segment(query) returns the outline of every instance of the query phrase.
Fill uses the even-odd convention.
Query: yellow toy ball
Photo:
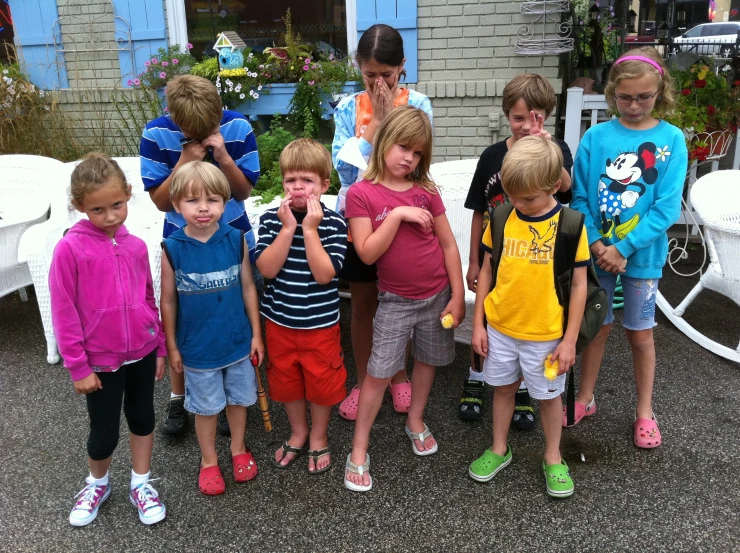
[[[454,319],[451,313],[447,313],[441,320],[441,323],[444,329],[450,329],[453,327],[454,323]]]
[[[546,379],[551,381],[555,379],[558,375],[559,365],[558,361],[553,362],[551,358],[552,358],[552,354],[548,354],[548,355],[544,363],[544,375]]]

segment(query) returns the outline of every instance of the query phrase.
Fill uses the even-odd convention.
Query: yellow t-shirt
[[[546,341],[561,338],[563,334],[563,309],[559,304],[554,282],[553,253],[557,229],[562,207],[559,203],[553,210],[543,216],[535,217],[524,216],[516,210],[512,211],[505,225],[503,246],[495,287],[485,299],[485,311],[488,324],[500,332],[515,339],[534,341]],[[576,255],[576,266],[587,266],[590,261],[590,253],[585,227],[581,234]],[[482,243],[485,251],[492,252],[491,232],[487,230],[483,235]]]

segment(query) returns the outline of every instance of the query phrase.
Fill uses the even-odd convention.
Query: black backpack
[[[584,223],[584,214],[563,205],[558,224],[553,252],[555,288],[559,303],[563,308],[564,314],[563,329],[567,328],[571,284],[577,250]],[[600,285],[591,259],[587,272],[587,298],[576,344],[576,355],[580,354],[583,350],[595,337],[602,328],[607,312],[607,293]],[[492,271],[492,290],[496,283],[497,271],[503,248],[504,227],[513,209],[512,205],[507,202],[489,210],[492,251],[491,259]],[[567,421],[569,426],[573,424],[575,396],[574,371],[571,367],[569,378],[566,403]]]

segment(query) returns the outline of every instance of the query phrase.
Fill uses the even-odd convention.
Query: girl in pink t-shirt
[[[449,365],[454,360],[454,335],[452,329],[444,329],[440,320],[450,314],[453,329],[465,318],[464,291],[460,256],[436,186],[429,177],[432,143],[432,127],[426,114],[417,108],[403,106],[395,109],[386,118],[375,136],[375,145],[364,180],[353,185],[347,195],[345,215],[349,222],[355,248],[361,260],[367,264],[377,263],[379,302],[374,324],[373,347],[366,377],[362,385],[352,450],[347,459],[344,483],[349,490],[365,492],[372,488],[372,479],[368,472],[370,461],[367,453],[370,431],[391,378],[403,363],[409,337],[415,361],[412,379],[411,404],[405,429],[416,455],[425,456],[437,452],[438,446],[424,421],[424,411],[434,377],[435,366]]]

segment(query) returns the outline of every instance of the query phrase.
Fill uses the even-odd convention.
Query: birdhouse
[[[243,67],[244,61],[243,51],[247,46],[235,31],[224,31],[219,35],[213,48],[218,52],[219,64],[221,68],[230,69],[235,69]]]

